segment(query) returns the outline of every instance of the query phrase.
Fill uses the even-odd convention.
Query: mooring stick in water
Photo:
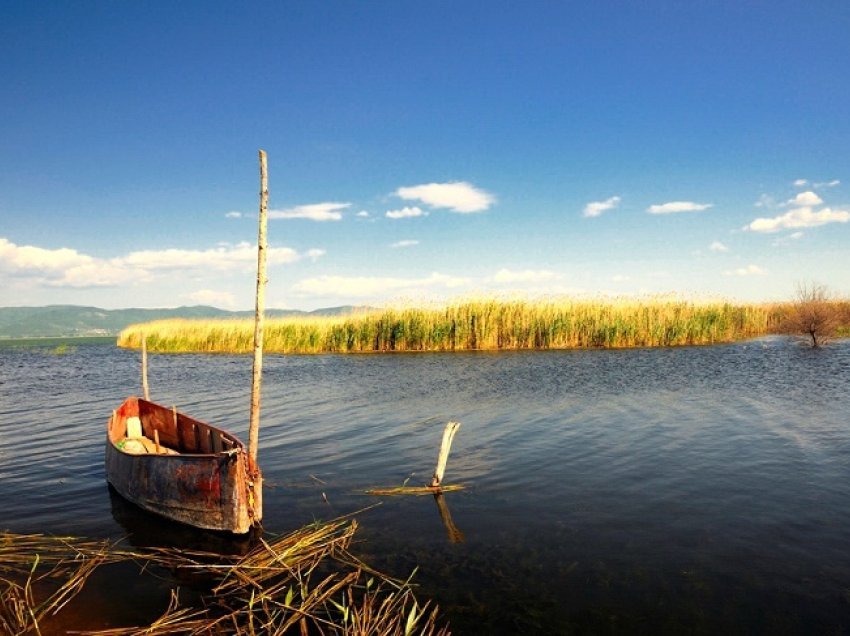
[[[258,434],[260,410],[260,393],[262,369],[264,295],[266,280],[266,237],[268,198],[267,157],[265,151],[259,149],[260,179],[260,196],[258,242],[258,256],[254,346],[254,353],[249,434],[249,455],[252,461],[256,463],[258,447]]]
[[[146,400],[150,400],[147,369],[147,358],[146,335],[142,334],[142,383],[144,398]]]
[[[460,422],[448,422],[444,430],[436,468],[430,486],[433,487],[439,487],[442,481],[452,442],[457,431],[460,426]]]

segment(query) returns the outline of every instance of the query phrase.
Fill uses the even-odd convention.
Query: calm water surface
[[[436,599],[458,633],[762,633],[767,634],[850,633],[850,340],[816,352],[782,338],[726,346],[653,350],[266,357],[260,459],[266,480],[265,529],[279,533],[382,502],[358,516],[361,526],[355,551],[380,569],[404,578],[416,567],[422,596]],[[0,347],[0,529],[129,539],[135,543],[202,545],[207,536],[147,516],[108,491],[104,475],[103,450],[106,418],[126,395],[139,392],[139,354],[104,344],[77,345],[58,355],[50,346]],[[237,356],[155,355],[149,362],[152,398],[247,437],[251,358]],[[467,484],[468,490],[445,496],[446,509],[463,540],[449,532],[433,498],[377,498],[361,494],[365,489],[426,482],[433,468],[443,426],[447,420],[461,420],[445,482]],[[85,590],[87,607],[106,611],[117,575],[106,574]],[[137,611],[161,612],[168,582],[153,590],[136,589]]]

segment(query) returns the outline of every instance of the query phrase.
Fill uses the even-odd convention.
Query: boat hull
[[[105,463],[107,480],[120,495],[144,509],[177,521],[201,528],[243,534],[262,519],[262,479],[259,469],[252,465],[244,445],[231,434],[151,402],[131,397],[116,410],[108,424]],[[155,439],[158,452],[135,454],[124,450],[127,433],[127,421],[139,417],[146,438]],[[166,454],[166,447],[176,451]]]

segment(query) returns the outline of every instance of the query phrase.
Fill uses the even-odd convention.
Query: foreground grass
[[[158,636],[173,635],[318,633],[323,634],[420,634],[424,636],[449,633],[437,625],[437,610],[418,603],[408,582],[393,580],[371,571],[348,552],[357,525],[355,521],[341,520],[307,527],[285,536],[260,541],[246,556],[238,557],[163,548],[129,552],[106,542],[86,541],[75,538],[0,533],[0,634],[34,634],[59,633],[62,629],[62,610],[71,605],[95,570],[110,563],[135,561],[143,571],[153,567],[205,577],[209,587],[198,603],[188,606],[180,602],[177,589],[172,590],[171,601],[160,616],[146,625],[73,632],[93,636]],[[113,597],[116,604],[134,602],[117,589]]]
[[[265,324],[264,350],[273,353],[294,353],[551,349],[599,347],[647,347],[709,344],[735,341],[775,332],[780,324],[781,306],[762,304],[702,303],[674,300],[578,301],[570,300],[532,301],[482,300],[462,302],[439,308],[391,308],[373,312],[331,317],[293,317],[267,320]],[[253,344],[253,322],[249,320],[165,320],[129,326],[119,334],[118,346],[137,349],[145,336],[149,350],[163,352],[250,352]]]

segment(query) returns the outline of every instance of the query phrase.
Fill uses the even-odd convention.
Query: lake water
[[[850,633],[850,340],[814,351],[779,337],[726,346],[646,350],[265,357],[260,459],[266,480],[265,529],[285,533],[315,519],[328,519],[382,502],[357,516],[361,526],[354,552],[389,574],[405,577],[418,565],[419,595],[437,601],[457,633],[696,633],[787,634]],[[131,533],[133,543],[204,544],[205,536],[138,511],[108,490],[102,466],[106,419],[126,395],[140,392],[139,353],[101,344],[76,344],[60,355],[49,346],[0,348],[0,529],[119,538]],[[244,356],[153,355],[148,362],[152,399],[247,437],[251,359]],[[365,489],[428,481],[446,421],[461,421],[444,482],[466,484],[467,490],[445,495],[444,504],[458,533],[450,534],[433,497],[375,497],[362,494]],[[88,608],[108,606],[115,585],[107,578],[86,591]],[[158,590],[150,596],[154,614],[165,608]]]

